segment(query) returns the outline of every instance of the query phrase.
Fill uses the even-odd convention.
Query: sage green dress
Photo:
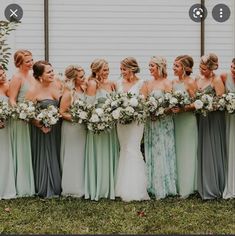
[[[32,160],[31,149],[29,124],[21,120],[10,119],[10,131],[11,145],[15,176],[15,181],[17,196],[23,197],[24,196],[30,196],[34,195],[35,191],[34,182],[34,177],[32,165]],[[22,84],[17,97],[17,102],[23,101],[26,93],[29,88],[28,82],[24,82],[24,84]]]
[[[14,198],[16,195],[15,182],[14,169],[12,155],[11,148],[10,135],[8,121],[5,121],[5,127],[0,129],[0,148],[1,152],[0,157],[0,199],[7,199]],[[8,101],[8,97],[3,95],[0,95],[0,100],[3,101]]]
[[[226,141],[227,147],[226,145],[228,160],[226,178],[226,184],[225,189],[223,194],[223,198],[235,198],[235,114],[231,114],[227,113],[226,116]],[[226,86],[226,92],[228,92],[235,93],[235,84],[231,74],[228,74],[225,86]]]
[[[178,193],[181,197],[186,198],[196,190],[197,186],[197,150],[198,136],[196,116],[193,112],[182,112],[174,115],[175,134],[176,156],[177,181],[177,187]],[[172,86],[174,91],[181,91],[188,94],[187,89],[186,91],[184,83],[176,83]]]
[[[118,160],[119,154],[119,144],[117,134],[116,127],[110,131],[106,132],[106,131],[96,134],[89,130],[87,131],[87,135],[85,149],[85,199],[89,199],[98,201],[100,198],[104,198],[115,199],[115,187],[117,171]],[[105,102],[108,92],[103,89],[99,89],[96,94],[94,99],[100,106]],[[89,101],[91,98],[89,96]]]
[[[68,196],[81,197],[84,195],[84,163],[86,134],[87,132],[86,128],[84,124],[72,123],[63,119],[62,125],[61,136],[61,155],[62,177],[62,195]],[[71,104],[78,99],[85,99],[84,93],[78,93],[74,91],[71,95],[73,99],[72,100]]]

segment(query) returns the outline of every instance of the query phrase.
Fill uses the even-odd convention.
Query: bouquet
[[[160,97],[157,97],[153,95],[149,95],[147,99],[146,104],[147,109],[151,117],[161,117],[165,115],[165,109],[167,106],[167,104],[165,100],[164,96]]]
[[[205,116],[209,113],[208,112],[214,111],[214,97],[216,97],[212,94],[207,94],[198,92],[196,95],[194,102],[195,109],[195,113],[202,114],[204,116]]]
[[[121,124],[128,124],[132,122],[132,121],[136,121],[139,123],[144,123],[147,117],[147,107],[145,104],[145,99],[143,95],[135,95],[131,93],[115,93],[117,94],[112,94],[109,101],[110,105],[110,111],[112,116],[115,121]]]
[[[95,133],[99,133],[103,131],[109,131],[113,128],[114,124],[114,121],[112,116],[110,112],[111,108],[110,107],[110,102],[107,98],[104,103],[98,103],[89,107],[89,116],[87,124],[87,128]]]
[[[188,93],[185,92],[180,90],[176,90],[171,93],[165,93],[165,103],[168,103],[168,107],[170,108],[177,107],[182,108],[186,105],[187,105],[191,104],[191,100],[188,94]]]
[[[22,101],[17,103],[17,105],[12,108],[11,116],[15,119],[19,119],[27,122],[31,119],[34,119],[35,117],[36,108],[34,102],[28,100],[24,100]]]
[[[72,117],[72,122],[81,124],[82,123],[86,123],[88,120],[89,113],[92,107],[92,105],[88,104],[83,100],[82,99],[78,99],[74,101],[70,108],[70,113]]]
[[[225,110],[229,113],[234,113],[235,111],[235,93],[232,93],[230,92],[226,94],[222,94],[224,95],[217,97],[219,96],[215,97],[214,102],[214,106],[216,110],[220,110],[221,111]]]
[[[56,124],[60,118],[62,116],[59,113],[59,112],[58,108],[53,105],[49,105],[48,107],[43,109],[39,108],[37,108],[37,110],[36,114],[35,119],[41,122],[43,126],[48,127],[50,127]]]
[[[0,121],[4,121],[8,119],[7,118],[11,115],[11,109],[8,102],[6,101],[0,100]]]

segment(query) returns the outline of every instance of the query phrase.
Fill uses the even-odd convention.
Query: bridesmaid
[[[86,132],[86,128],[84,124],[77,124],[71,123],[72,118],[70,112],[69,114],[69,109],[75,100],[80,99],[85,100],[85,94],[86,84],[84,81],[84,70],[79,66],[71,66],[66,67],[65,73],[67,84],[70,84],[69,88],[65,89],[61,101],[60,108],[60,112],[63,118],[62,128],[61,145],[61,155],[62,177],[62,195],[70,195],[80,197],[84,195],[84,156],[85,148]]]
[[[138,124],[136,120],[129,124],[118,124],[117,127],[118,137],[120,144],[120,156],[118,166],[116,190],[116,196],[120,197],[124,201],[131,201],[135,200],[137,201],[146,200],[150,199],[147,192],[147,180],[146,165],[142,154],[140,148],[140,144],[143,136],[144,126],[143,124]],[[121,93],[131,93],[137,95],[141,94],[141,90],[145,81],[141,79],[135,75],[140,72],[139,66],[135,58],[131,57],[127,57],[121,61],[121,67],[120,65],[121,74],[123,78],[117,84],[117,91]]]
[[[16,120],[10,119],[10,125],[11,145],[14,165],[16,190],[18,196],[30,196],[34,195],[35,191],[34,186],[34,179],[32,165],[29,125],[25,122],[20,120]],[[35,80],[32,75],[31,71],[33,64],[33,60],[31,51],[26,50],[18,50],[14,55],[14,62],[18,70],[14,75],[10,83],[9,92],[9,101],[12,106],[16,106],[17,102],[21,102],[25,99],[25,95],[28,90],[35,85]]]
[[[116,130],[114,127],[110,132],[105,132],[98,134],[93,133],[92,131],[88,131],[87,135],[85,153],[85,199],[89,199],[98,201],[101,198],[115,199],[115,192],[116,172],[118,160],[119,150],[119,145]],[[109,72],[109,67],[107,62],[103,59],[95,59],[91,65],[91,69],[92,73],[88,81],[87,94],[87,98],[89,103],[96,102],[100,107],[106,101],[107,95],[115,91],[115,84],[108,80]]]
[[[177,186],[178,192],[181,197],[186,198],[196,190],[197,183],[196,182],[196,175],[197,153],[197,142],[198,137],[197,128],[197,122],[194,113],[190,112],[194,110],[193,104],[187,105],[183,108],[174,108],[172,109],[174,113],[178,113],[174,116],[175,132],[176,155],[177,173]],[[192,98],[194,98],[197,90],[197,86],[195,80],[190,77],[192,70],[194,62],[191,56],[186,55],[182,55],[177,57],[174,62],[174,68],[173,66],[174,74],[178,78],[173,81],[173,91],[181,91],[188,95]]]
[[[198,190],[203,200],[204,199],[212,199],[222,197],[225,185],[225,176],[226,154],[226,135],[225,116],[224,112],[220,111],[215,111],[209,113],[206,117],[202,115],[198,115]],[[215,94],[218,96],[222,95],[225,91],[224,85],[220,77],[213,72],[218,68],[218,58],[215,54],[211,53],[209,55],[205,55],[201,57],[200,64],[200,74],[196,80],[199,91],[204,93],[208,93]]]
[[[175,148],[174,129],[174,125],[172,117],[170,114],[164,116],[164,117],[149,119],[146,124],[144,136],[145,149],[145,153],[148,175],[148,189],[149,193],[155,195],[156,199],[164,198],[169,195],[177,195],[176,184],[177,179],[176,172],[176,157]],[[147,95],[152,95],[156,97],[163,97],[165,92],[172,92],[172,83],[167,77],[166,60],[161,57],[152,57],[149,63],[149,69],[150,73],[153,78],[147,82],[143,90],[146,90]]]
[[[226,117],[226,132],[227,144],[228,166],[225,189],[223,194],[223,198],[227,199],[228,198],[235,198],[235,144],[235,114],[227,114]],[[227,93],[235,93],[235,58],[233,58],[231,66],[231,71],[230,73],[222,74],[221,77],[223,80],[225,84],[225,88]]]
[[[36,194],[41,197],[50,197],[60,195],[61,191],[61,181],[60,158],[60,148],[61,126],[60,122],[51,127],[46,127],[40,122],[34,119],[31,129],[32,156],[33,162]],[[52,87],[51,84],[54,80],[54,73],[51,64],[45,61],[37,61],[33,66],[33,74],[38,83],[35,87],[28,92],[26,98],[32,101],[37,102],[37,106],[43,109],[47,108],[50,105],[57,107],[59,106],[59,101],[61,94],[57,87]]]
[[[0,158],[0,199],[5,199],[14,198],[16,195],[15,183],[14,170],[12,155],[11,150],[10,134],[9,131],[8,123],[9,122],[0,120],[0,141],[1,139],[0,146],[1,153]],[[2,66],[0,64],[0,101],[4,101],[8,102],[8,95],[9,85],[7,81],[5,72]]]

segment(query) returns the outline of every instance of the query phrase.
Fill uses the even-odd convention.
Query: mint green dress
[[[223,198],[227,199],[228,198],[235,198],[235,114],[228,114],[227,112],[226,117],[226,141],[227,147],[226,145],[228,160],[226,177],[225,181],[226,181],[225,189],[223,194]],[[230,92],[235,93],[235,84],[231,74],[228,74],[225,86],[226,86],[226,92]]]
[[[35,194],[34,177],[32,165],[31,145],[30,141],[30,137],[29,124],[23,121],[19,120],[10,119],[10,129],[11,147],[14,166],[15,177],[15,181],[17,196],[23,197],[24,196],[31,196]],[[17,97],[17,102],[24,100],[25,93],[26,93],[29,87],[28,82],[25,82],[21,87]]]
[[[0,146],[1,153],[0,156],[0,199],[7,199],[14,198],[16,195],[15,182],[14,169],[12,155],[11,148],[10,135],[8,121],[5,121],[5,127],[0,129],[0,141],[1,139]],[[3,101],[8,101],[8,97],[3,95],[0,95],[0,100]]]
[[[196,117],[193,112],[184,112],[176,114],[174,117],[175,133],[176,157],[177,181],[177,187],[178,193],[181,197],[186,198],[196,190],[197,182],[196,183],[197,177],[197,149],[198,137],[197,124]],[[182,91],[188,93],[185,87],[184,83],[174,83],[173,90]]]
[[[173,117],[169,115],[164,117],[160,118],[155,121],[150,120],[150,119],[146,122],[144,134],[144,140],[145,156],[147,168],[148,180],[148,192],[155,195],[156,199],[166,198],[169,195],[176,195],[177,193],[176,185],[177,181],[176,168],[176,156],[175,149],[174,128]],[[160,90],[156,90],[150,93],[156,97],[160,97],[164,95],[164,92]]]
[[[82,197],[84,194],[84,163],[86,134],[87,132],[86,128],[84,124],[72,123],[63,119],[62,125],[61,136],[61,156],[62,178],[62,195],[67,196]],[[79,93],[75,92],[71,94],[73,99],[72,104],[75,99],[85,99],[84,93]]]
[[[87,131],[87,135],[85,149],[85,199],[89,199],[98,201],[100,198],[104,198],[115,199],[115,187],[117,171],[118,160],[119,154],[119,144],[117,134],[116,127],[108,132],[101,132],[100,134],[96,134],[89,130]],[[104,103],[106,99],[108,92],[103,89],[99,89],[95,97],[95,101],[100,105]],[[89,101],[91,98],[89,96]]]

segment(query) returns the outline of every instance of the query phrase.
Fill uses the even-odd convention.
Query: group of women
[[[214,71],[218,68],[218,57],[213,53],[201,57],[200,64],[200,74],[194,78],[191,77],[194,63],[192,57],[185,55],[179,56],[175,59],[173,67],[175,78],[171,80],[167,78],[166,60],[161,57],[151,57],[149,64],[149,69],[152,79],[144,80],[137,76],[140,69],[136,59],[132,57],[127,57],[121,61],[120,68],[122,79],[118,81],[109,80],[109,69],[108,62],[103,59],[96,59],[90,64],[91,75],[86,79],[83,67],[70,65],[65,69],[65,80],[61,81],[56,78],[51,64],[45,61],[38,61],[34,63],[31,52],[27,50],[19,50],[14,55],[14,61],[17,71],[9,82],[2,67],[0,65],[0,100],[9,102],[12,107],[24,99],[36,102],[41,109],[51,105],[59,108],[62,119],[51,127],[46,127],[37,120],[26,121],[11,119],[0,122],[1,151],[0,156],[0,199],[37,195],[43,197],[51,197],[60,195],[82,197],[97,201],[101,198],[114,199],[119,196],[123,201],[142,200],[149,200],[151,196],[157,199],[175,195],[185,198],[197,190],[203,199],[230,198],[235,197],[235,115],[219,111],[210,112],[207,116],[199,115],[195,116],[193,103],[182,108],[176,107],[166,110],[166,115],[160,118],[153,117],[148,119],[145,124],[140,124],[134,121],[129,124],[119,124],[109,132],[102,132],[98,134],[86,129],[83,124],[73,123],[70,108],[74,101],[81,99],[90,104],[97,104],[101,107],[110,93],[121,92],[139,95],[161,97],[164,93],[179,90],[183,91],[191,97],[195,97],[197,91],[215,94],[219,96],[227,92],[235,93],[235,59],[232,60],[231,71],[217,76]],[[144,152],[141,152],[141,142],[143,138]]]

